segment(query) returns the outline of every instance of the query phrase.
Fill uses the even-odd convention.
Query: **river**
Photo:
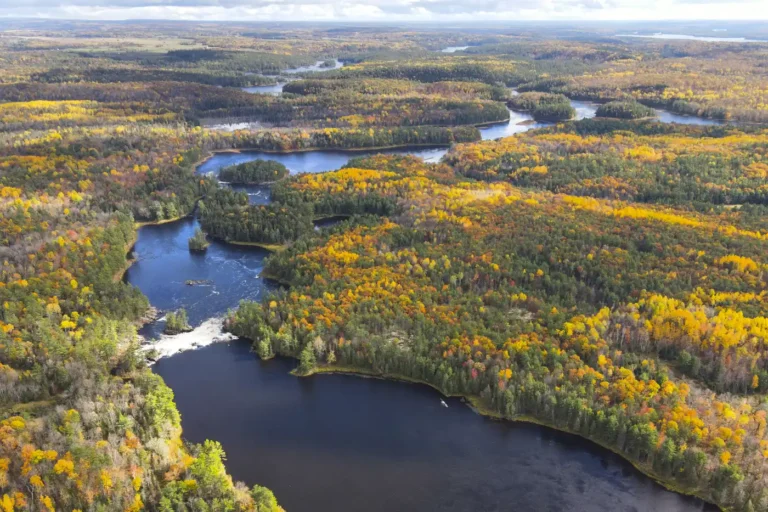
[[[160,359],[153,368],[174,391],[183,420],[184,436],[193,443],[216,438],[228,453],[227,467],[235,479],[270,486],[288,512],[389,511],[561,511],[682,511],[713,510],[701,501],[667,491],[617,456],[583,439],[534,425],[491,421],[476,414],[458,399],[446,399],[447,407],[441,405],[439,393],[425,386],[338,375],[297,378],[288,374],[296,362],[284,358],[263,362],[250,352],[248,343],[222,333],[220,318],[242,299],[262,300],[274,286],[260,278],[266,251],[213,242],[205,254],[190,254],[186,243],[199,223],[190,218],[171,223],[140,228],[133,254],[137,261],[127,272],[125,279],[142,290],[156,307],[166,311],[185,306],[195,330],[178,336],[161,336],[163,318],[141,330],[149,338],[156,338],[161,355],[178,354]],[[257,156],[283,161],[294,172],[320,172],[340,166],[351,153],[310,152],[297,154],[218,154],[200,166],[199,172],[217,172],[221,167]],[[186,280],[206,280],[203,286],[187,286]],[[414,154],[431,156],[430,150],[415,150]]]
[[[534,122],[529,114],[510,110],[510,121],[486,126],[480,128],[481,135],[483,140],[489,140],[509,136],[532,129],[551,125],[552,123]],[[658,122],[671,123],[702,125],[715,125],[722,124],[722,121],[678,114],[673,113],[664,109],[655,108]],[[594,102],[575,100],[571,99],[570,102],[576,113],[574,120],[579,120],[594,117],[599,104]],[[257,129],[262,128],[258,122],[240,122],[236,123],[219,124],[210,126],[208,128],[229,131],[240,129]],[[278,95],[282,94],[282,90],[285,83],[279,83],[274,85],[243,88],[246,92],[263,94]],[[512,90],[513,95],[517,92]]]

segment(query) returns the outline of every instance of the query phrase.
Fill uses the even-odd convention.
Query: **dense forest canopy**
[[[191,250],[203,251],[209,238],[283,249],[269,257],[264,274],[288,286],[261,303],[245,302],[227,318],[231,332],[251,339],[262,358],[278,354],[299,358],[299,371],[358,370],[425,381],[446,393],[465,395],[484,412],[508,419],[528,419],[582,435],[611,448],[663,483],[736,511],[768,510],[766,413],[768,385],[768,160],[768,45],[631,39],[602,27],[445,30],[434,28],[269,26],[240,24],[108,23],[41,24],[8,21],[0,39],[0,482],[0,507],[12,511],[71,510],[278,511],[270,490],[233,483],[226,471],[224,453],[215,439],[196,446],[185,443],[172,391],[149,368],[135,331],[149,309],[146,297],[121,280],[138,224],[198,215],[203,229],[188,241]],[[298,174],[264,161],[222,170],[221,181],[271,184],[271,204],[249,205],[248,196],[195,172],[196,164],[217,151],[296,151],[444,145],[449,151],[440,163],[382,155],[352,159],[345,168],[325,174]],[[509,120],[508,106],[554,124],[494,141],[482,141],[478,126]],[[708,127],[658,123],[651,115],[658,108],[732,123]],[[599,118],[575,121],[570,99],[597,100]],[[349,219],[330,229],[315,231],[312,221],[336,216]],[[283,84],[281,94],[259,94],[242,87]],[[171,316],[171,332],[189,329],[182,309]],[[457,54],[439,52],[447,46],[469,46]],[[744,25],[747,36],[764,29]]]

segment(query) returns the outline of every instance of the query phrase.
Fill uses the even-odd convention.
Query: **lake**
[[[324,71],[341,68],[345,64],[337,59],[332,59],[333,65],[331,66],[325,66],[325,61],[321,60],[317,61],[314,65],[304,66],[283,70],[282,73],[289,74],[293,74],[309,72],[313,72]]]
[[[764,40],[749,39],[741,37],[726,37],[704,36],[698,36],[682,34],[657,33],[653,34],[618,34],[617,37],[626,37],[641,38],[658,39],[681,40],[691,40],[711,42],[722,42],[745,43],[768,43],[768,41]]]
[[[326,172],[338,169],[346,164],[350,159],[379,153],[394,154],[405,154],[417,156],[429,162],[438,162],[447,151],[446,147],[434,147],[432,148],[408,148],[373,151],[343,151],[339,150],[298,152],[288,153],[272,153],[256,151],[250,151],[238,153],[218,153],[198,167],[197,172],[200,174],[217,173],[221,168],[257,159],[271,160],[279,162],[286,166],[292,173],[313,173]]]
[[[459,51],[463,51],[469,48],[469,46],[450,46],[439,50],[443,53],[454,53]]]
[[[296,364],[284,358],[263,362],[250,352],[249,343],[238,340],[183,353],[160,361],[153,368],[175,392],[186,438],[197,443],[210,438],[220,441],[227,453],[227,468],[235,479],[269,486],[288,512],[389,511],[449,512],[543,511],[662,511],[669,512],[706,510],[701,502],[664,490],[613,453],[573,436],[534,425],[493,421],[479,416],[457,399],[445,399],[448,407],[441,406],[441,394],[425,386],[340,375],[297,378],[287,374]]]
[[[280,82],[273,85],[258,86],[246,87],[242,88],[242,90],[249,93],[258,94],[268,94],[277,96],[282,93],[285,82]]]

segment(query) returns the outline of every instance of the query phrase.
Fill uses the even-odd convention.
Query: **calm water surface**
[[[256,94],[268,94],[277,96],[281,94],[283,90],[285,83],[278,83],[273,85],[259,86],[255,86],[242,88],[243,91]]]
[[[296,363],[285,359],[262,362],[250,353],[248,343],[238,340],[183,353],[160,361],[153,367],[175,391],[186,438],[197,443],[209,438],[220,440],[228,455],[227,466],[235,479],[266,485],[274,491],[285,508],[292,512],[391,511],[446,512],[492,511],[541,512],[693,511],[706,510],[702,503],[664,490],[613,454],[573,436],[531,425],[494,422],[477,415],[457,399],[445,399],[449,407],[442,407],[438,393],[424,386],[337,375],[298,379],[287,374]]]
[[[198,167],[197,171],[199,174],[218,173],[220,168],[258,159],[270,160],[279,162],[286,166],[292,173],[319,173],[338,169],[346,164],[350,159],[379,153],[392,154],[412,155],[420,157],[429,162],[438,162],[447,151],[445,147],[429,148],[398,149],[378,151],[314,151],[290,153],[268,153],[257,151],[251,151],[239,153],[218,153]]]
[[[228,455],[227,468],[237,480],[270,486],[289,512],[404,511],[433,512],[662,511],[666,512],[712,510],[701,502],[666,491],[617,456],[579,438],[533,425],[495,422],[475,414],[457,399],[445,399],[448,407],[442,407],[440,394],[424,386],[337,375],[298,379],[288,374],[296,362],[284,359],[262,362],[251,353],[247,341],[235,340],[177,354],[158,361],[153,368],[173,388],[183,420],[184,436],[195,443],[214,438],[222,443]],[[243,299],[262,300],[272,287],[260,277],[266,251],[214,243],[201,255],[189,253],[186,242],[198,225],[192,218],[172,223],[141,228],[134,251],[137,262],[126,272],[126,280],[141,289],[155,306],[166,311],[185,306],[198,339],[222,333],[206,325]],[[223,166],[258,157],[280,159],[294,172],[320,172],[337,167],[359,153],[315,152],[289,155],[259,154],[219,154],[201,166],[199,172],[215,172]],[[147,337],[161,337],[162,320],[143,329]],[[207,280],[203,286],[186,286],[187,279]]]
[[[443,53],[455,53],[459,51],[463,51],[469,48],[469,46],[450,46],[445,48],[444,48],[440,51]]]
[[[288,74],[294,74],[308,72],[313,72],[324,71],[341,68],[345,64],[337,59],[333,59],[333,66],[324,66],[324,61],[320,60],[312,65],[288,69],[283,71],[283,73]]]
[[[698,36],[682,34],[656,33],[654,34],[619,34],[618,37],[630,37],[639,38],[660,39],[683,40],[692,40],[712,42],[758,43],[766,43],[768,41],[764,40],[749,39],[741,37],[725,37],[703,36]]]

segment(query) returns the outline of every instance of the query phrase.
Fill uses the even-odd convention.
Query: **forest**
[[[479,407],[506,418],[528,417],[604,443],[660,478],[728,507],[759,510],[766,505],[763,468],[766,455],[764,387],[768,372],[762,353],[766,341],[765,258],[768,232],[743,226],[737,213],[707,213],[517,188],[504,182],[465,182],[445,164],[425,164],[413,158],[374,157],[337,172],[296,177],[280,185],[300,191],[305,201],[327,203],[325,196],[371,195],[397,198],[398,208],[393,216],[360,218],[327,235],[308,236],[270,258],[265,273],[291,287],[260,303],[243,303],[230,319],[232,332],[252,339],[259,354],[284,354],[299,358],[304,373],[335,367],[368,369],[383,375],[399,375],[433,384],[445,393],[477,397]]]
[[[148,299],[122,279],[139,226],[196,216],[202,229],[188,240],[190,250],[203,252],[211,240],[273,248],[262,275],[284,285],[261,302],[244,302],[227,316],[227,329],[252,341],[258,355],[296,357],[301,376],[336,370],[427,382],[447,395],[463,395],[482,413],[509,420],[533,421],[582,436],[615,451],[666,486],[735,511],[768,510],[766,415],[768,411],[768,228],[768,70],[764,44],[639,40],[582,27],[577,37],[552,31],[371,28],[205,24],[197,26],[89,23],[36,28],[12,20],[0,27],[0,470],[0,507],[5,511],[279,511],[278,499],[266,487],[235,483],[226,470],[226,457],[219,442],[186,443],[172,390],[151,369],[136,330],[147,321]],[[218,152],[351,150],[441,146],[449,151],[438,164],[395,155],[361,156],[333,172],[306,175],[265,160],[230,167],[216,177],[195,173],[197,165]],[[509,108],[548,125],[496,140],[483,140],[479,127],[510,120]],[[271,203],[258,206],[223,182],[269,185]],[[704,126],[657,122],[654,108],[723,122]],[[574,121],[573,99],[597,101],[597,118]],[[192,328],[182,308],[169,314],[169,334]],[[313,222],[332,216],[348,220],[318,231]],[[280,94],[253,93],[250,87],[283,84]],[[469,46],[464,52],[442,53],[447,46]]]

